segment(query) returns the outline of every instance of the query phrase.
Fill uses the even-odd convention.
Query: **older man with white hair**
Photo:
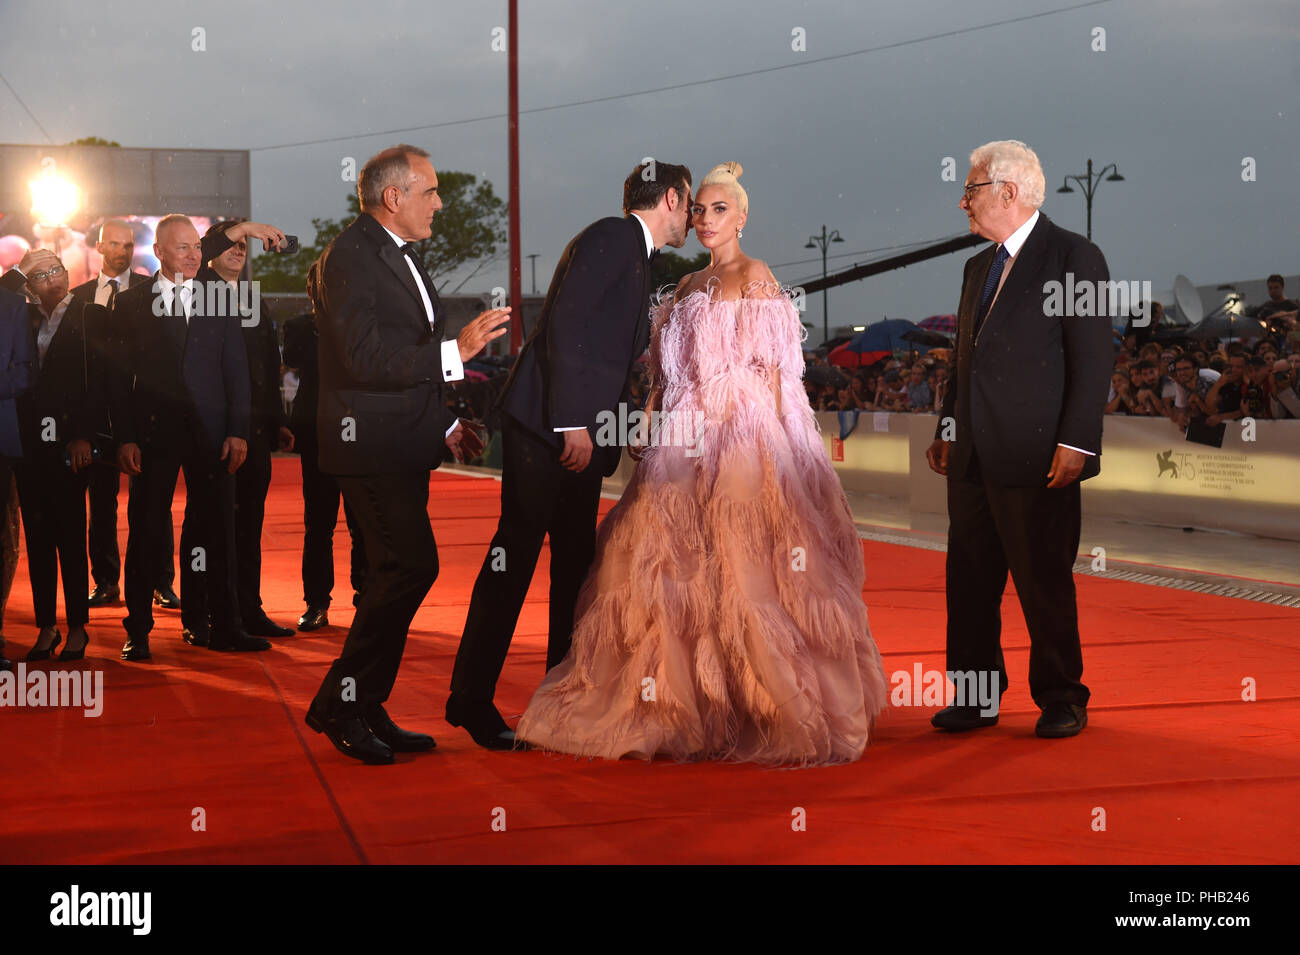
[[[1044,199],[1044,176],[1036,153],[1019,141],[999,141],[975,149],[959,206],[968,216],[971,231],[995,243],[966,261],[960,305],[953,386],[946,392],[935,440],[926,454],[933,470],[948,477],[947,668],[954,675],[993,673],[1004,692],[1008,679],[1000,641],[1000,606],[1008,572],[1012,575],[1030,635],[1029,687],[1041,712],[1036,735],[1051,738],[1074,736],[1086,726],[1089,689],[1084,685],[1073,570],[1079,544],[1081,513],[1080,481],[1099,473],[1102,427],[1112,357],[1106,262],[1099,249],[1082,236],[1061,229],[1038,211]],[[995,725],[998,708],[960,700],[933,717],[935,727],[955,731]]]

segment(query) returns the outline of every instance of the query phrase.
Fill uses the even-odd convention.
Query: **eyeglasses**
[[[55,278],[67,271],[62,265],[57,265],[47,270],[30,273],[27,277],[28,282],[38,283],[48,279]]]
[[[975,190],[984,186],[992,184],[999,181],[988,181],[966,185],[963,190],[963,198],[968,201],[972,199]]]

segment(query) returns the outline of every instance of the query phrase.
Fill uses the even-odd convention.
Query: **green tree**
[[[712,256],[707,250],[702,251],[694,256],[685,256],[665,249],[657,255],[651,267],[651,288],[657,290],[666,285],[674,288],[685,275],[707,268]]]
[[[498,247],[506,242],[505,219],[506,203],[495,194],[490,180],[479,181],[475,174],[445,170],[438,173],[439,191],[444,207],[433,219],[431,237],[416,244],[428,274],[436,280],[468,264],[484,264],[496,255]],[[310,245],[302,245],[298,253],[287,255],[262,253],[254,259],[254,271],[264,290],[270,292],[303,292],[307,271],[333,240],[360,212],[358,196],[353,192],[347,196],[348,219],[312,219],[315,239]]]
[[[70,142],[65,145],[70,146],[95,146],[120,147],[120,143],[115,141],[111,141],[98,137],[83,137]]]

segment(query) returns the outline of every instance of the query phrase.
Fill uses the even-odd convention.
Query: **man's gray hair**
[[[163,233],[168,230],[173,226],[184,224],[194,228],[192,220],[187,216],[180,214],[169,214],[160,219],[155,228],[155,240],[161,243]]]
[[[429,159],[430,153],[417,147],[406,144],[400,144],[381,151],[366,162],[358,178],[357,190],[360,207],[363,211],[373,211],[383,205],[383,191],[392,186],[400,188],[405,192],[408,187],[408,180],[411,172],[410,156]]]
[[[1012,182],[1018,186],[1018,203],[1034,209],[1040,208],[1045,198],[1045,180],[1039,159],[1035,152],[1023,142],[1013,140],[988,142],[974,150],[970,157],[971,167],[987,169],[988,178],[996,182]]]

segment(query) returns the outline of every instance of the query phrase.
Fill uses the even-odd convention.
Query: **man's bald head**
[[[101,271],[110,276],[119,276],[129,271],[134,255],[134,230],[130,223],[118,218],[113,218],[105,221],[100,228],[98,241],[96,247],[102,259]]]

